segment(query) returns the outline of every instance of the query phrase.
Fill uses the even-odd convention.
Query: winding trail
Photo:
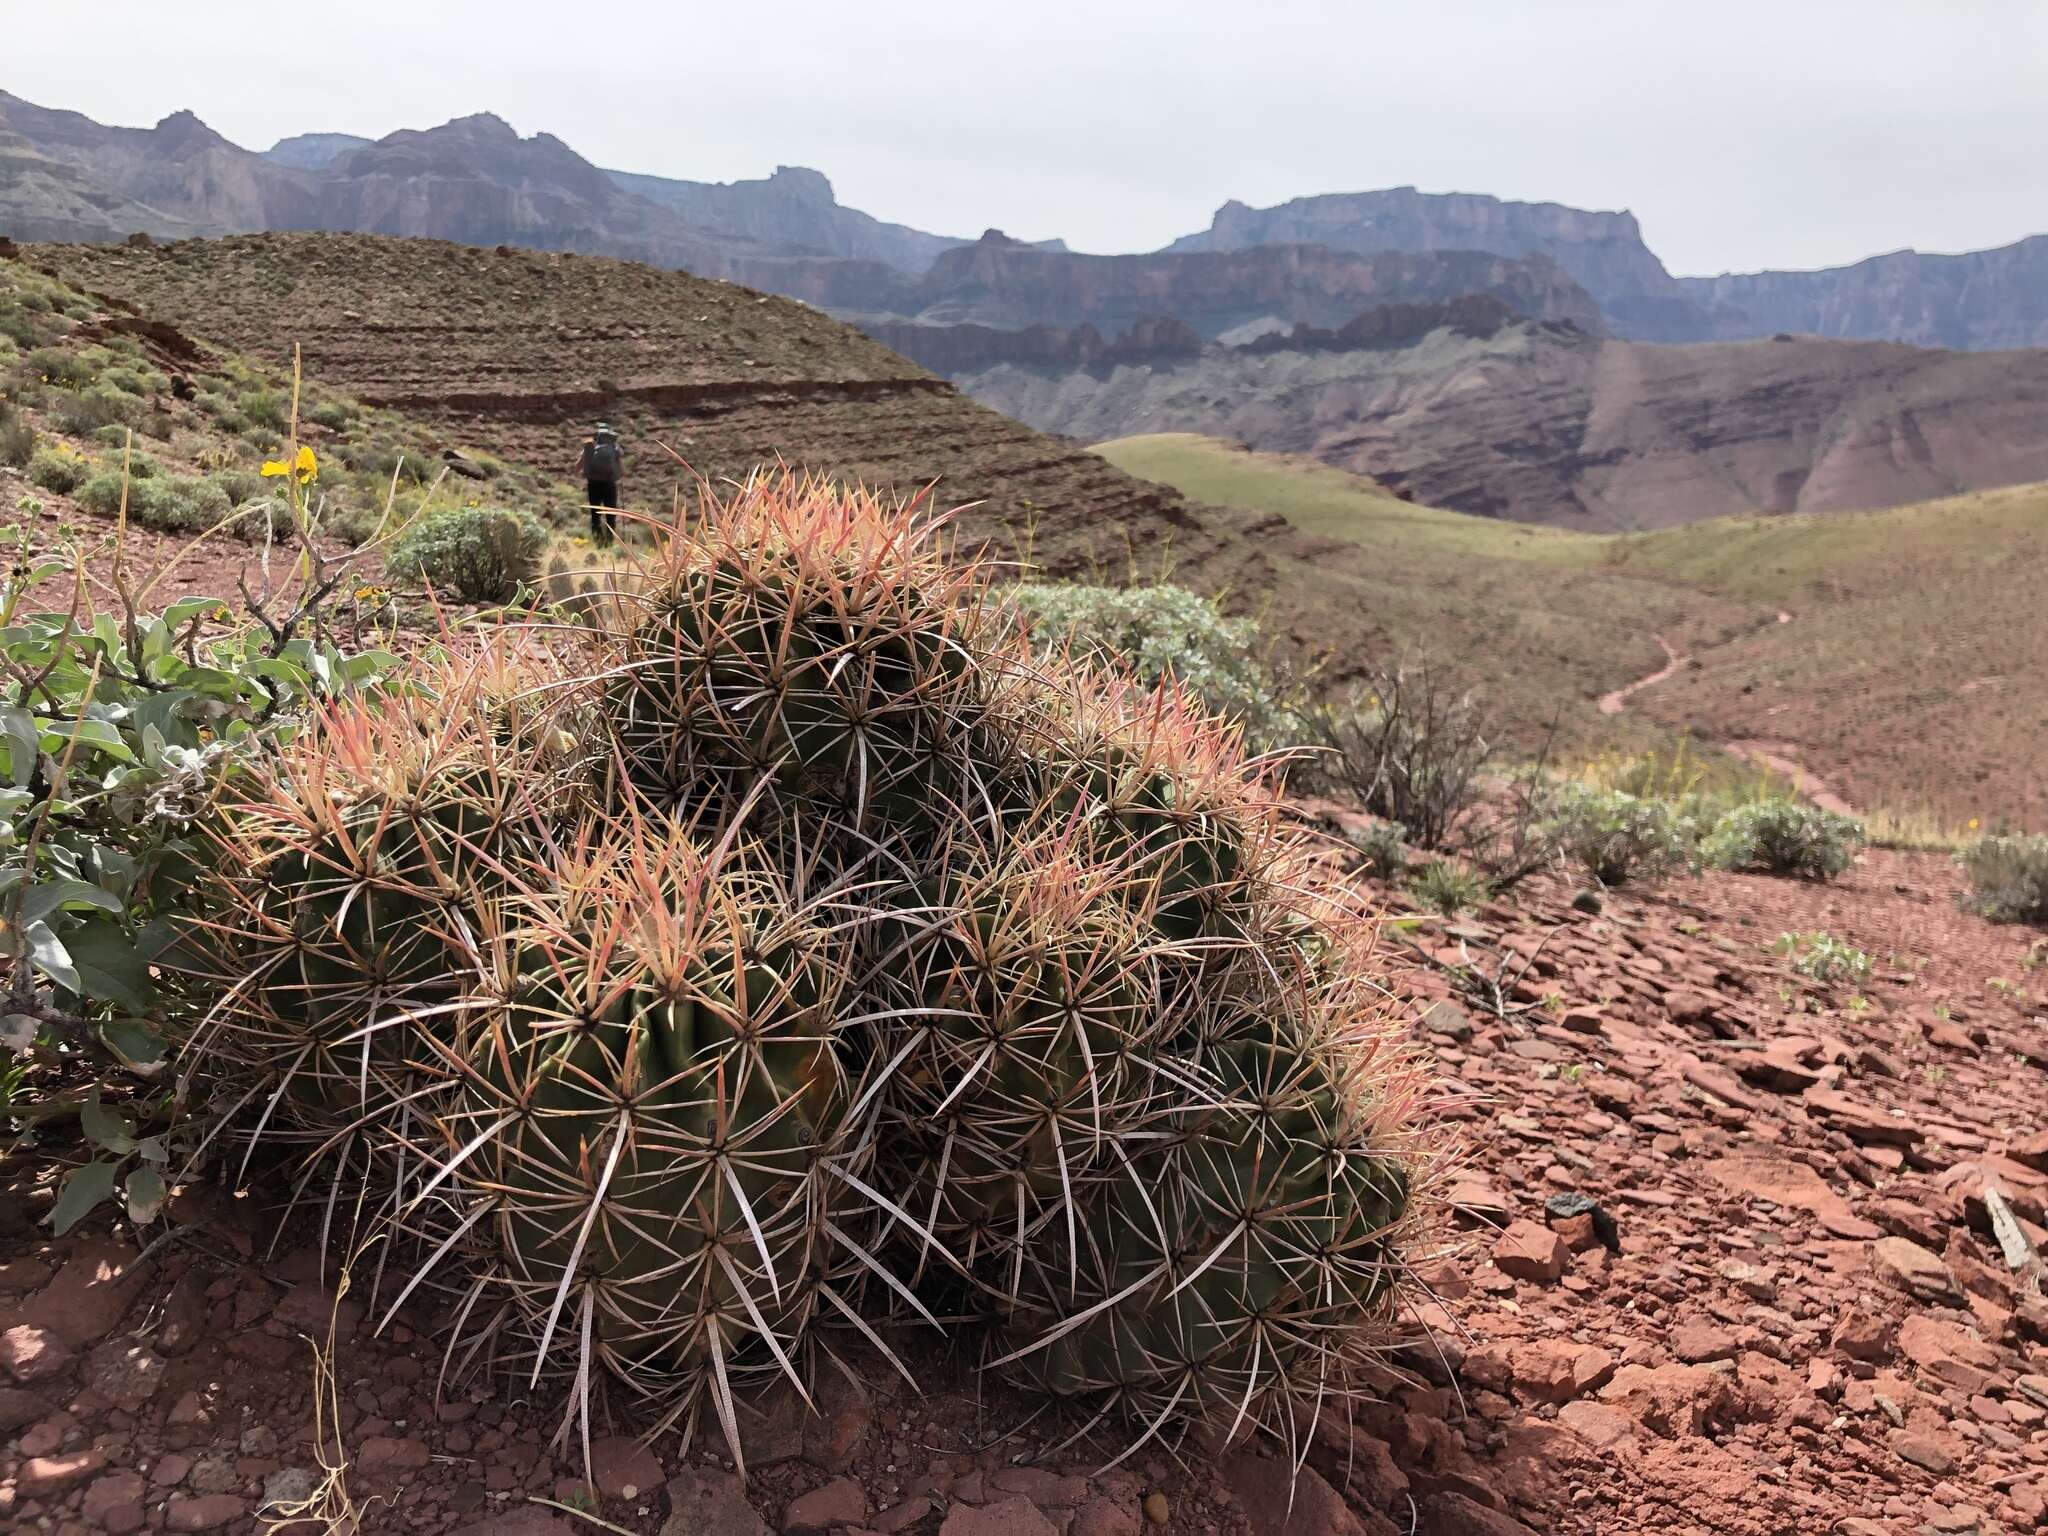
[[[1637,692],[1663,681],[1690,658],[1676,653],[1660,634],[1652,634],[1653,638],[1665,655],[1667,661],[1661,668],[1601,697],[1598,702],[1599,711],[1604,715],[1619,715],[1625,711],[1628,699]]]
[[[1734,739],[1718,743],[1724,750],[1786,779],[1796,792],[1821,810],[1852,817],[1858,812],[1823,779],[1807,770],[1791,754],[1793,749],[1787,744],[1754,739]],[[1692,658],[1676,653],[1661,634],[1651,635],[1667,658],[1663,667],[1600,697],[1597,704],[1602,715],[1615,716],[1625,713],[1631,696],[1663,681]],[[1775,618],[1778,625],[1790,624],[1794,616],[1787,610],[1779,610]]]

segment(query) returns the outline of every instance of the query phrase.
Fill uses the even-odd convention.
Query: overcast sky
[[[601,165],[707,181],[762,176],[780,162],[825,170],[848,205],[940,233],[1062,237],[1085,251],[1144,250],[1206,225],[1217,204],[1408,184],[1636,212],[1649,243],[1678,274],[1838,264],[1890,249],[1972,250],[2048,230],[2048,0],[1215,0],[609,0],[609,4],[387,0],[293,8],[256,0],[0,0],[0,86],[36,102],[134,126],[189,106],[230,139],[254,148],[308,129],[375,135],[489,109],[527,133],[549,130]]]

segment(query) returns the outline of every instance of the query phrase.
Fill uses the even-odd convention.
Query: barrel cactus
[[[451,1350],[568,1386],[571,1422],[605,1379],[622,1384],[650,1428],[716,1415],[737,1448],[736,1394],[771,1377],[806,1386],[818,1328],[844,1323],[881,1347],[880,1317],[969,1307],[1019,1378],[1156,1430],[1180,1417],[1286,1426],[1297,1397],[1341,1391],[1354,1356],[1387,1338],[1434,1167],[1427,1086],[1384,999],[1367,915],[1288,820],[1270,776],[1188,696],[1088,664],[1032,657],[981,567],[942,548],[944,521],[818,480],[765,475],[706,503],[560,637],[544,623],[504,630],[475,659],[423,669],[420,686],[313,722],[266,782],[224,812],[218,1001],[206,1041],[266,1137],[289,1128],[331,1188],[363,1181],[390,1237],[419,1245],[412,1282],[446,1292]]]

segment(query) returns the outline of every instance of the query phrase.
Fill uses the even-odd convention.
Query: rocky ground
[[[49,1196],[16,1164],[0,1197],[0,1431],[0,1524],[22,1532],[249,1531],[295,1511],[306,1529],[569,1536],[600,1530],[684,1536],[873,1531],[968,1536],[1134,1536],[1155,1529],[1299,1536],[1508,1536],[1512,1533],[2011,1533],[2048,1527],[2048,1312],[2038,1251],[2048,1243],[2048,944],[1962,915],[1945,860],[1872,851],[1835,886],[1715,874],[1582,913],[1565,887],[1540,887],[1462,921],[1393,919],[1387,943],[1425,1039],[1466,1093],[1457,1111],[1469,1132],[1448,1251],[1427,1263],[1429,1338],[1373,1384],[1382,1401],[1319,1425],[1290,1496],[1286,1465],[1258,1447],[1149,1446],[1107,1472],[1114,1446],[1041,1454],[1066,1433],[929,1341],[913,1347],[922,1396],[873,1366],[858,1387],[827,1366],[818,1416],[775,1403],[749,1431],[746,1479],[701,1439],[690,1452],[597,1425],[588,1485],[580,1447],[550,1448],[553,1420],[510,1383],[437,1391],[440,1318],[413,1303],[379,1336],[358,1296],[336,1296],[310,1245],[270,1256],[263,1213],[210,1189],[189,1192],[144,1258],[119,1230],[51,1242],[34,1224]],[[1781,933],[1824,930],[1870,953],[1875,969],[1862,985],[1811,982],[1772,950]],[[336,1319],[332,1415],[317,1433],[314,1351]]]

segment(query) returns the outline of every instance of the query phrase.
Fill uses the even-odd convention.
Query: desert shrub
[[[220,490],[231,507],[238,507],[269,493],[270,486],[257,472],[238,468],[217,468],[207,475],[206,479]]]
[[[17,414],[11,406],[0,401],[0,465],[18,469],[29,465],[37,449],[37,435],[31,426]]]
[[[1558,785],[1550,796],[1546,825],[1559,853],[1604,886],[1660,881],[1684,867],[1692,857],[1695,830],[1666,799],[1644,797],[1621,790],[1602,790],[1576,781]]]
[[[144,368],[118,364],[101,371],[100,382],[110,387],[132,396],[143,397],[159,393],[168,386],[168,381],[163,375]]]
[[[103,384],[95,384],[73,395],[59,395],[55,409],[57,423],[62,430],[73,435],[88,436],[109,425],[133,426],[147,415],[135,398]]]
[[[1021,583],[1013,593],[1019,609],[1029,619],[1035,644],[1043,653],[1071,645],[1078,653],[1102,653],[1112,657],[1148,684],[1172,677],[1219,714],[1243,724],[1250,740],[1270,745],[1286,714],[1275,701],[1273,681],[1259,661],[1259,632],[1251,619],[1227,617],[1213,600],[1183,587],[1166,584],[1122,588],[1067,582]]]
[[[1289,1433],[1395,1326],[1407,1250],[1434,1188],[1428,1078],[1387,1005],[1370,913],[1286,826],[1269,776],[1199,707],[1115,672],[1028,659],[979,570],[947,562],[928,523],[831,484],[761,475],[654,544],[634,593],[592,612],[582,654],[565,654],[554,619],[481,632],[466,657],[425,663],[385,699],[330,711],[225,818],[215,1013],[194,1071],[252,1106],[241,1130],[294,1147],[310,1180],[349,1173],[422,1277],[475,1288],[478,1305],[450,1325],[552,1375],[573,1424],[593,1371],[622,1375],[654,1414],[712,1405],[741,1453],[725,1388],[823,1369],[817,1326],[873,1319],[941,1304],[1014,1385],[1124,1415],[1134,1438],[1187,1418]],[[1245,1346],[1279,1318],[1285,1347]]]
[[[394,541],[387,557],[387,567],[395,577],[420,580],[440,592],[470,602],[509,602],[521,584],[537,580],[549,538],[547,528],[530,514],[499,509],[463,507],[428,513]]]
[[[62,443],[38,447],[31,456],[27,471],[30,483],[59,494],[74,493],[90,473],[90,463],[74,449]]]
[[[206,479],[165,475],[125,478],[119,470],[107,470],[93,476],[76,493],[80,505],[104,516],[116,516],[122,504],[123,487],[126,483],[128,518],[139,525],[163,531],[196,532],[210,528],[230,514],[232,508],[224,490]]]
[[[339,431],[347,427],[354,418],[356,412],[340,402],[325,401],[314,405],[305,412],[307,420],[327,429]]]
[[[1855,820],[1786,798],[1743,804],[1721,816],[1700,846],[1705,862],[1723,869],[1758,872],[1826,880],[1845,872],[1853,861],[1853,849],[1863,841],[1863,829]]]
[[[1370,827],[1347,834],[1347,840],[1360,856],[1360,867],[1372,877],[1384,881],[1397,880],[1407,868],[1406,829],[1397,823],[1376,821]]]
[[[67,1104],[83,1158],[67,1175],[49,1221],[60,1234],[102,1201],[114,1200],[138,1226],[155,1219],[172,1176],[214,1121],[163,1070],[180,996],[171,958],[211,855],[206,821],[216,790],[292,738],[313,708],[373,685],[396,658],[345,653],[329,643],[244,629],[208,597],[180,602],[161,614],[79,616],[23,611],[21,595],[67,562],[34,558],[24,542],[0,579],[0,663],[9,675],[37,679],[0,708],[0,882],[22,934],[0,954],[0,1110],[34,1113],[45,1156],[62,1151]]]
[[[41,381],[71,391],[83,390],[94,382],[98,372],[82,353],[61,347],[47,346],[33,349],[25,360],[26,369]]]
[[[1410,894],[1420,905],[1447,916],[1454,916],[1478,907],[1492,895],[1491,884],[1484,875],[1453,860],[1437,859],[1424,864],[1408,878],[1407,887]]]
[[[237,398],[238,413],[249,426],[273,432],[284,432],[290,427],[290,401],[277,392],[262,387],[243,391]]]
[[[1493,757],[1490,728],[1480,698],[1436,664],[1425,661],[1380,667],[1348,698],[1305,702],[1300,712],[1300,736],[1321,751],[1308,770],[1353,797],[1371,814],[1407,827],[1411,843],[1425,849],[1446,848],[1477,800],[1480,772]]]
[[[1824,931],[1807,933],[1784,933],[1777,942],[1775,952],[1787,956],[1794,971],[1817,981],[1824,982],[1846,981],[1859,986],[1870,979],[1872,965],[1869,955]]]
[[[1971,884],[1964,902],[1969,908],[1996,922],[2048,924],[2048,835],[1992,835],[1969,845],[1957,857]]]
[[[45,341],[45,332],[25,309],[0,306],[0,334],[19,349],[31,350]]]

